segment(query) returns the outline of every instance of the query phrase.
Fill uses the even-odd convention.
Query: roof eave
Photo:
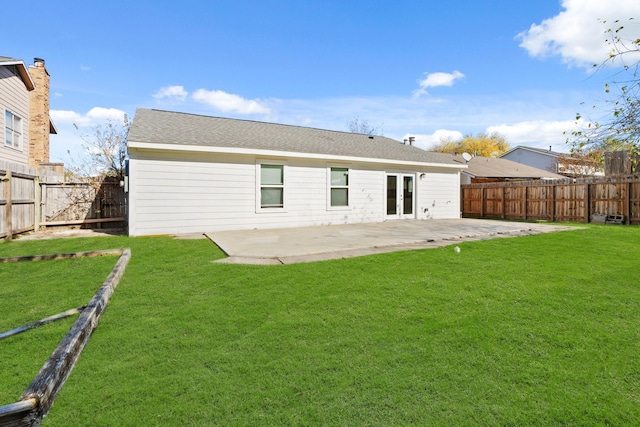
[[[562,153],[558,153],[541,150],[532,148],[533,147],[521,146],[517,146],[504,153],[499,156],[501,158],[507,155],[516,150],[520,149],[528,151],[533,153],[550,156],[556,158]]]
[[[463,170],[467,168],[467,165],[457,164],[438,163],[415,161],[349,156],[283,151],[254,149],[191,145],[182,145],[159,143],[152,143],[132,141],[128,141],[128,148],[138,149],[192,152],[222,154],[252,155],[260,157],[278,157],[295,158],[314,159],[338,161],[345,161],[380,164],[389,164],[407,166],[432,167]]]
[[[26,87],[28,91],[34,90],[35,84],[30,75],[23,61],[19,60],[14,60],[10,61],[6,61],[0,62],[0,65],[8,66],[15,65],[20,76]]]

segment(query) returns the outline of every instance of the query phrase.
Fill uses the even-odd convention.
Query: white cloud
[[[569,136],[571,131],[576,129],[576,124],[575,120],[558,121],[548,121],[541,120],[537,121],[525,121],[512,124],[509,125],[505,124],[487,127],[486,133],[490,134],[496,132],[506,137],[507,141],[513,146],[520,145],[526,145],[541,148],[549,148],[551,145],[554,151],[567,151],[569,147],[566,141]]]
[[[91,70],[92,69],[88,66],[82,65],[80,67],[81,71],[85,71],[84,72]]]
[[[242,114],[268,114],[271,112],[269,107],[259,100],[251,100],[245,99],[237,95],[218,90],[214,90],[210,91],[205,89],[198,89],[192,94],[192,98],[197,101],[210,106],[216,109],[227,113],[232,112]]]
[[[120,123],[124,120],[125,112],[115,108],[94,107],[85,113],[80,113],[69,110],[51,110],[50,115],[59,134],[50,136],[50,160],[53,162],[63,162],[69,165],[83,161],[88,152],[84,144],[83,136],[92,134],[92,127],[104,124],[109,121],[116,123]]]
[[[82,116],[74,111],[66,110],[51,110],[50,113],[51,118],[54,122],[59,124],[64,123],[70,124],[80,120]]]
[[[110,108],[94,107],[85,114],[81,114],[70,110],[51,110],[50,113],[52,120],[57,124],[72,124],[81,127],[93,126],[109,120],[118,121],[124,120],[125,112],[121,110]]]
[[[183,86],[174,86],[167,86],[161,88],[152,96],[157,99],[162,99],[167,98],[173,101],[183,101],[188,97],[188,93]]]
[[[87,113],[87,117],[88,117],[94,120],[124,120],[125,112],[121,110],[113,108],[94,107]]]
[[[636,0],[617,0],[613,2],[598,0],[562,0],[561,4],[564,10],[554,17],[545,20],[538,24],[532,24],[529,30],[520,33],[515,38],[521,42],[520,46],[528,51],[531,56],[538,58],[543,58],[551,56],[560,56],[564,62],[571,65],[591,67],[606,60],[611,48],[605,41],[608,37],[605,33],[608,28],[616,29],[621,25],[625,25],[625,29],[617,34],[623,39],[637,39],[638,23],[628,19],[640,17],[640,2]],[[620,20],[619,24],[615,24],[614,20]]]
[[[403,139],[407,139],[411,136],[415,137],[415,145],[420,148],[427,150],[430,150],[434,145],[438,144],[442,140],[451,140],[456,141],[462,139],[464,135],[461,131],[453,130],[440,129],[431,134],[406,134]]]
[[[416,89],[413,93],[414,98],[418,97],[425,94],[428,94],[427,90],[428,88],[445,86],[449,87],[453,85],[455,81],[464,77],[464,74],[456,70],[452,73],[439,72],[431,73],[424,73],[423,78],[418,81],[419,89]]]

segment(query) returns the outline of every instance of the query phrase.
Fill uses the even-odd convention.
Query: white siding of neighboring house
[[[0,66],[0,160],[27,165],[28,161],[29,137],[29,93],[24,83],[20,77],[16,75],[7,66]],[[22,149],[18,150],[12,147],[6,146],[5,125],[5,111],[8,110],[22,119]]]
[[[500,157],[502,158],[551,172],[557,173],[557,157],[522,149],[516,149],[509,153]]]
[[[139,150],[131,150],[129,169],[129,235],[172,234],[262,228],[272,228],[384,221],[386,171],[384,166],[353,163],[340,163],[300,159],[268,159],[252,156],[175,153],[146,152],[142,156]],[[448,172],[444,170],[426,174],[422,180],[414,170],[417,187],[416,211],[418,219],[437,218],[459,218],[459,175],[457,171]],[[285,164],[285,209],[281,211],[260,211],[256,205],[257,182],[256,175],[260,161],[271,164]],[[328,208],[327,167],[339,167],[349,167],[349,208]]]

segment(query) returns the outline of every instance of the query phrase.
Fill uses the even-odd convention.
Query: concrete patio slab
[[[465,241],[518,236],[577,229],[570,226],[547,224],[471,219],[450,219],[446,220],[405,220],[376,223],[254,230],[215,232],[204,234],[226,253],[229,257],[216,262],[252,264],[285,264],[343,258],[395,251],[445,246]]]

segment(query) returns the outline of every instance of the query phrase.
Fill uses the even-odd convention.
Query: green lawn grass
[[[447,247],[314,263],[279,266],[248,266],[211,263],[224,255],[207,240],[176,240],[166,237],[140,238],[118,237],[0,243],[0,256],[130,247],[133,255],[126,272],[94,334],[43,425],[48,426],[90,425],[121,426],[154,425],[636,425],[640,423],[640,289],[638,282],[640,227],[589,226],[576,231],[459,244],[460,254]],[[10,329],[4,315],[30,321],[85,303],[105,278],[117,258],[107,258],[29,263],[0,269],[0,330]],[[13,389],[10,401],[22,392],[47,356],[30,354],[29,346],[55,345],[66,325],[54,324],[0,342],[0,403],[10,403],[1,390]],[[25,304],[41,304],[48,287],[52,291],[51,308],[43,306],[25,316]]]

